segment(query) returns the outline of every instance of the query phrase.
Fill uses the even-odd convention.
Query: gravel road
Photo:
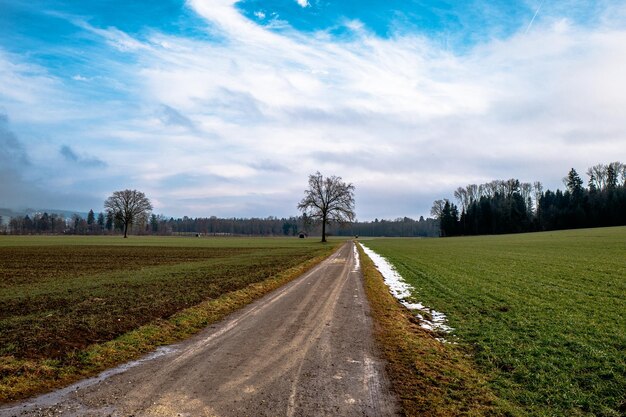
[[[27,402],[0,409],[0,416],[286,416],[389,416],[398,414],[398,406],[385,375],[383,363],[378,359],[372,336],[372,325],[353,243],[348,242],[328,259],[308,273],[182,343],[161,349],[154,354],[59,391],[36,398]]]

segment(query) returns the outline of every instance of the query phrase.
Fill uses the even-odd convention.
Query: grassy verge
[[[128,270],[107,267],[95,274],[93,262],[85,261],[88,265],[65,273],[32,275],[30,279],[21,279],[11,272],[11,262],[0,263],[0,271],[13,278],[13,284],[0,289],[0,299],[3,303],[0,319],[0,402],[13,401],[71,383],[121,363],[137,358],[159,346],[180,341],[300,275],[327,257],[339,242],[326,245],[288,241],[261,242],[257,248],[243,240],[238,246],[246,246],[233,252],[221,252],[212,259],[199,261],[192,250],[190,255],[156,246],[154,254],[160,254],[166,261],[160,265],[148,262],[149,266],[140,268],[138,264]],[[75,253],[84,254],[85,245],[75,245]],[[46,271],[55,262],[43,256]],[[22,307],[22,311],[16,312],[9,305]],[[4,252],[13,253],[11,246]]]
[[[626,227],[528,234],[437,239],[375,239],[367,242],[368,247],[387,258],[414,289],[415,299],[446,314],[459,342],[469,351],[477,369],[488,378],[490,389],[499,397],[519,407],[524,415],[543,416],[622,416],[626,411],[626,282]]]
[[[473,416],[506,415],[517,415],[514,409],[502,401],[498,400],[488,387],[486,381],[476,370],[464,351],[456,345],[440,343],[431,332],[420,328],[413,314],[405,308],[391,295],[380,274],[371,261],[359,247],[366,294],[370,303],[375,329],[375,337],[387,363],[387,368],[394,390],[399,396],[404,414],[408,416],[453,416],[464,415]]]

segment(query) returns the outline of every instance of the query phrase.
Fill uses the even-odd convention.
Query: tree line
[[[73,214],[69,220],[58,214],[38,213],[32,216],[13,217],[7,226],[1,232],[14,234],[122,234],[127,238],[128,232],[137,234],[172,235],[244,235],[267,236],[306,236],[310,234],[321,235],[324,242],[327,235],[396,236],[406,237],[427,236],[436,236],[438,232],[438,221],[421,217],[417,221],[406,217],[393,220],[375,220],[371,222],[354,222],[354,185],[343,182],[342,178],[337,176],[324,177],[320,172],[309,176],[309,186],[302,201],[298,205],[298,209],[302,212],[301,216],[285,218],[268,217],[264,218],[218,218],[214,216],[193,218],[186,217],[176,219],[150,213],[153,206],[143,192],[132,190],[115,191],[104,203],[105,212],[101,212],[96,216],[92,209],[84,220],[79,214]]]
[[[139,219],[128,228],[130,233],[140,235],[194,235],[198,234],[210,236],[244,235],[263,236],[297,236],[301,233],[308,235],[321,235],[321,225],[306,216],[251,218],[188,217],[176,218],[152,214],[146,218]],[[0,232],[10,234],[65,234],[88,235],[122,235],[125,227],[114,215],[104,212],[96,214],[91,209],[86,218],[76,213],[68,217],[58,214],[39,213],[11,218],[9,222]],[[405,217],[392,220],[357,221],[346,225],[332,224],[327,226],[327,235],[342,236],[358,235],[365,236],[416,237],[439,236],[439,222],[431,218],[415,220]]]
[[[7,225],[0,221],[0,233],[21,234],[125,234],[185,235],[190,234],[219,235],[291,236],[313,234],[347,236],[351,235],[416,237],[514,233],[587,227],[626,225],[626,165],[619,162],[594,165],[587,170],[588,182],[585,188],[582,179],[573,167],[564,179],[566,190],[544,191],[541,182],[527,183],[517,179],[497,180],[478,185],[471,184],[453,191],[459,206],[447,199],[436,200],[431,210],[433,218],[414,220],[408,217],[370,222],[351,221],[354,217],[353,185],[342,183],[340,176],[324,178],[318,173],[310,176],[308,189],[298,207],[304,214],[287,218],[250,218],[184,217],[176,219],[150,213],[152,206],[144,194],[135,190],[127,190],[116,192],[104,202],[106,211],[97,214],[91,209],[85,219],[76,213],[67,218],[59,214],[38,213],[31,215],[12,217]]]
[[[330,234],[338,236],[353,236],[374,237],[378,236],[395,237],[434,237],[439,236],[439,221],[432,218],[425,218],[421,215],[418,220],[406,217],[397,218],[392,220],[380,219],[376,219],[373,221],[354,222],[343,227],[336,225],[332,225],[329,229]]]
[[[453,193],[458,205],[447,199],[436,200],[430,212],[439,222],[441,236],[515,233],[591,227],[626,225],[626,165],[618,161],[607,164],[597,164],[587,170],[587,186],[573,167],[564,179],[565,190],[544,191],[541,182],[528,183],[513,179],[492,181],[481,185],[471,184],[465,187],[460,187]]]
[[[301,217],[277,218],[271,216],[266,218],[218,218],[214,216],[192,218],[185,216],[181,218],[166,217],[162,215],[151,214],[150,216],[138,218],[133,223],[128,225],[128,233],[140,235],[178,235],[195,234],[218,235],[257,235],[262,236],[297,235],[300,230],[304,230],[301,226],[303,222]],[[7,224],[3,226],[2,232],[9,234],[66,234],[89,235],[106,235],[123,234],[125,227],[123,221],[112,212],[102,212],[96,215],[91,209],[86,218],[77,213],[67,217],[59,214],[37,213],[20,217],[12,217]]]

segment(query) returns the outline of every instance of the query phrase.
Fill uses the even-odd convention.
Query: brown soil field
[[[89,360],[84,353],[89,346],[105,343],[143,326],[162,322],[176,313],[201,303],[264,281],[316,258],[330,254],[335,245],[325,245],[278,240],[273,244],[264,243],[254,248],[249,240],[243,240],[240,247],[191,247],[58,245],[44,246],[0,246],[0,389],[4,385],[11,392],[11,379],[30,373],[33,378],[54,379],[58,373],[79,372]]]

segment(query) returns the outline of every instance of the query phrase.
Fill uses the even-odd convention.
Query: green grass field
[[[133,345],[142,344],[141,348],[128,355],[119,355],[119,363],[160,344],[171,342],[200,329],[216,316],[211,309],[227,312],[280,285],[286,275],[292,276],[300,272],[299,268],[330,254],[340,241],[322,245],[315,239],[279,238],[218,238],[88,237],[56,237],[0,236],[0,400],[13,399],[72,380],[75,376],[99,370],[102,364],[92,348],[148,326],[158,325],[143,335],[134,335]],[[180,320],[171,318],[208,300],[216,301],[201,312]],[[141,340],[144,336],[152,340],[144,345]],[[239,292],[239,298],[229,296]]]
[[[391,261],[403,277],[415,287],[415,299],[447,315],[457,342],[471,354],[478,370],[486,376],[493,393],[520,409],[522,415],[563,416],[594,415],[613,416],[626,415],[626,227],[512,235],[434,239],[375,239],[362,242]]]

